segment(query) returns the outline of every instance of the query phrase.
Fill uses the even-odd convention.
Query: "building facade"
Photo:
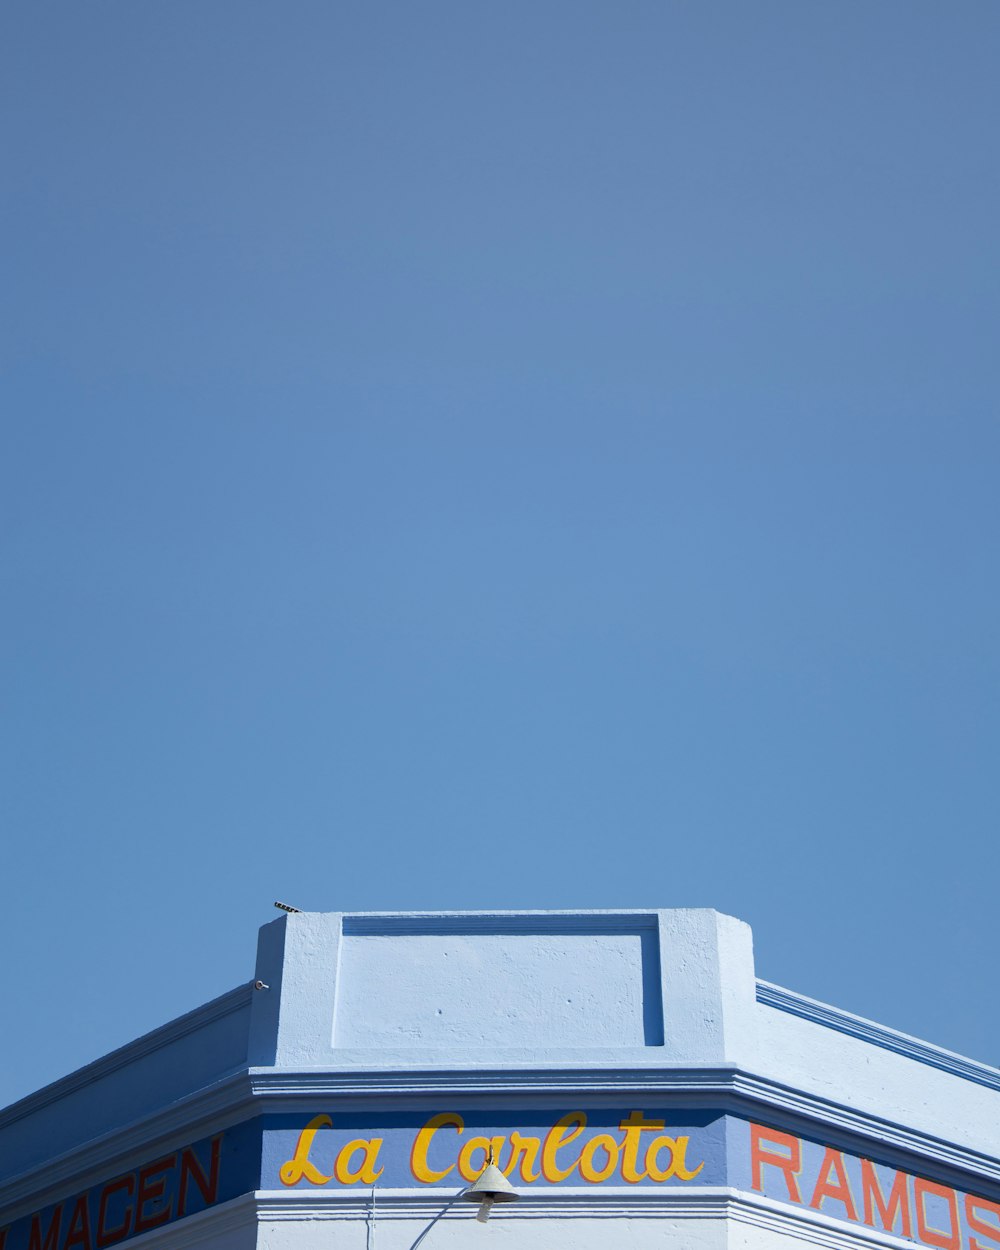
[[[0,1250],[97,1250],[212,1246],[224,1250],[395,1250],[491,1247],[752,1250],[790,1245],[1000,1250],[1000,1072],[757,979],[748,926],[711,910],[634,911],[287,915],[261,928],[254,980],[0,1112]],[[519,1194],[481,1223],[464,1195],[491,1157]]]

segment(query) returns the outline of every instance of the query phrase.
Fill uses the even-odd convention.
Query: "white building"
[[[797,1242],[831,1247],[922,1246],[953,1250],[1000,1250],[1000,1072],[756,979],[749,928],[707,909],[662,911],[373,914],[299,913],[262,928],[254,980],[0,1112],[0,1250],[104,1250],[129,1241],[130,1249],[211,1245],[222,1250],[372,1250],[602,1247],[754,1250]],[[482,1172],[490,1150],[519,1195],[480,1224],[462,1194]]]

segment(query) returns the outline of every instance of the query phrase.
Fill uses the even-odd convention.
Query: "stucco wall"
[[[583,1250],[696,1250],[726,1250],[727,1232],[725,1220],[651,1219],[632,1218],[613,1220],[576,1215],[559,1218],[493,1217],[486,1226],[478,1224],[470,1213],[442,1219],[431,1227],[428,1219],[377,1219],[373,1230],[365,1221],[329,1221],[263,1222],[258,1243],[262,1250],[330,1250],[331,1245],[347,1250],[410,1250],[424,1232],[420,1250],[551,1250],[554,1245]]]
[[[1000,1159],[1000,1073],[994,1073],[995,1087],[969,1080],[889,1049],[894,1039],[887,1029],[886,1045],[877,1045],[829,1027],[759,1004],[757,1057],[753,1068],[772,1079],[917,1132],[964,1146],[969,1150]],[[983,1081],[990,1073],[983,1067]]]
[[[908,1220],[918,1244],[950,1250],[1000,1250],[1000,1073],[757,980],[749,927],[711,910],[289,915],[261,928],[255,990],[248,984],[0,1113],[0,1250],[107,1250],[118,1244],[161,1250],[208,1244],[226,1250],[326,1250],[331,1245],[386,1250],[447,1247],[545,1246],[763,1250],[781,1245],[912,1246],[901,1234]],[[542,1154],[550,1129],[569,1112],[587,1117],[552,1168],[511,1172],[523,1197],[479,1226],[470,1206],[441,1211],[484,1163],[486,1142],[496,1137],[502,1167],[515,1129]],[[681,1165],[668,1176],[629,1176],[622,1127],[633,1114],[663,1123],[643,1130],[639,1161],[661,1133],[654,1159]],[[443,1129],[434,1166],[421,1174],[411,1145],[421,1126],[442,1112],[461,1113],[464,1126]],[[887,1223],[865,1209],[863,1187],[871,1170],[905,1203]],[[79,1220],[98,1220],[105,1194],[115,1235],[101,1248]],[[373,1223],[370,1182],[360,1174],[360,1158],[377,1177]],[[755,1156],[755,1123],[774,1134]],[[200,1182],[184,1178],[184,1158],[196,1160]],[[580,1151],[603,1135],[586,1171]]]

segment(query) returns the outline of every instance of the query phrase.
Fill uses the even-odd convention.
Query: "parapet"
[[[255,1001],[257,1031],[253,1052],[258,1064],[321,1066],[336,1070],[509,1065],[598,1067],[648,1067],[666,1063],[709,1064],[733,1062],[754,1033],[755,985],[750,927],[709,909],[644,911],[297,914],[275,921],[261,931],[257,971],[270,988],[266,1000]]]

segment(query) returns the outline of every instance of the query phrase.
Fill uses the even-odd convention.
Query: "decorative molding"
[[[738,1192],[724,1187],[641,1189],[631,1186],[589,1186],[540,1190],[521,1189],[518,1203],[496,1209],[492,1218],[587,1217],[641,1218],[646,1217],[724,1218],[731,1196]],[[259,1191],[255,1196],[260,1220],[289,1221],[308,1219],[343,1220],[367,1218],[371,1210],[372,1192],[370,1188],[358,1193],[293,1193],[278,1191]],[[375,1188],[375,1219],[467,1219],[476,1217],[476,1205],[460,1201],[464,1188],[450,1192],[446,1190],[384,1189]]]
[[[892,1250],[912,1250],[913,1241],[729,1187],[640,1189],[627,1186],[607,1186],[597,1189],[590,1187],[561,1187],[557,1190],[522,1191],[519,1202],[494,1211],[493,1220],[550,1218],[732,1220],[835,1250],[855,1250],[859,1245]],[[362,1194],[333,1191],[302,1193],[283,1191],[249,1192],[224,1203],[129,1240],[129,1245],[148,1250],[168,1245],[175,1250],[211,1243],[226,1233],[265,1223],[308,1221],[366,1221],[370,1215],[372,1198],[370,1189]],[[458,1200],[462,1191],[388,1189],[383,1191],[375,1190],[375,1220],[469,1220],[475,1217],[475,1208]]]
[[[856,1250],[860,1246],[891,1250],[913,1250],[913,1241],[727,1187],[706,1187],[695,1192],[678,1188],[638,1191],[630,1187],[604,1187],[599,1194],[593,1189],[573,1187],[545,1193],[523,1192],[518,1202],[494,1211],[492,1220],[591,1218],[640,1219],[731,1220],[834,1250]],[[258,1190],[129,1241],[139,1250],[154,1250],[162,1244],[177,1250],[200,1245],[225,1233],[257,1224],[305,1221],[367,1221],[371,1210],[371,1191],[363,1197],[330,1192],[321,1198],[314,1194],[293,1194]],[[456,1201],[458,1194],[375,1189],[375,1220],[469,1220],[475,1218],[475,1207]]]
[[[906,1250],[914,1250],[914,1241],[854,1223],[837,1220],[806,1208],[793,1207],[759,1195],[734,1190],[727,1214],[735,1222],[757,1227],[836,1250],[854,1250],[858,1245]]]
[[[950,1183],[1000,1199],[1000,1159],[864,1113],[729,1065],[709,1068],[664,1065],[623,1070],[538,1069],[335,1072],[321,1069],[290,1072],[267,1068],[245,1069],[154,1114],[106,1134],[6,1181],[0,1188],[0,1208],[36,1207],[106,1179],[131,1161],[256,1115],[310,1110],[331,1099],[352,1103],[352,1109],[387,1102],[398,1108],[424,1106],[443,1097],[473,1097],[484,1105],[520,1097],[537,1105],[543,1098],[591,1097],[604,1102],[625,1097],[664,1097],[690,1108],[707,1108],[782,1125],[861,1153],[869,1151],[908,1171],[933,1169]]]
[[[730,1187],[636,1189],[629,1186],[560,1187],[556,1190],[522,1191],[518,1202],[495,1209],[492,1220],[585,1218],[719,1220],[727,1219],[837,1250],[855,1250],[858,1245],[893,1250],[912,1250],[914,1242],[862,1225],[840,1221],[807,1208],[800,1208]],[[294,1194],[261,1190],[254,1195],[259,1222],[330,1221],[368,1220],[373,1198],[369,1189],[362,1194],[325,1193]],[[452,1192],[375,1189],[375,1220],[459,1220],[475,1218],[475,1207],[459,1200],[462,1190]]]
[[[973,1060],[835,1007],[767,982],[757,980],[756,997],[758,1003],[823,1026],[995,1090],[1000,1090],[1000,1069]]]
[[[866,1146],[879,1156],[908,1170],[928,1162],[936,1163],[958,1187],[981,1186],[984,1180],[1000,1183],[1000,1159],[946,1140],[779,1083],[769,1078],[737,1071],[732,1084],[732,1093],[737,1097],[728,1104],[744,1114],[762,1115],[762,1109],[783,1111],[790,1122],[805,1133],[834,1143],[839,1134],[848,1147],[864,1153]]]
[[[728,1086],[739,1070],[733,1065],[702,1067],[662,1064],[631,1068],[466,1068],[358,1070],[300,1069],[294,1072],[265,1068],[250,1068],[249,1073],[254,1094],[261,1097],[316,1095],[339,1096],[405,1095],[424,1097],[445,1092],[456,1095],[490,1093],[508,1095],[526,1093],[618,1093],[708,1089],[713,1091]]]
[[[150,1054],[224,1017],[249,1006],[253,990],[251,983],[247,983],[165,1024],[10,1105],[0,1112],[0,1130]]]
[[[457,1070],[363,1073],[300,1072],[288,1073],[251,1069],[253,1095],[269,1104],[268,1111],[289,1109],[303,1099],[386,1096],[418,1102],[443,1093],[456,1096],[529,1097],[536,1102],[545,1095],[614,1096],[670,1096],[690,1107],[712,1107],[750,1117],[787,1119],[808,1135],[830,1138],[840,1135],[851,1148],[877,1151],[880,1156],[895,1157],[901,1167],[913,1168],[915,1158],[959,1174],[956,1183],[1000,1181],[1000,1158],[992,1156],[731,1066],[704,1068],[667,1066],[613,1070]]]

